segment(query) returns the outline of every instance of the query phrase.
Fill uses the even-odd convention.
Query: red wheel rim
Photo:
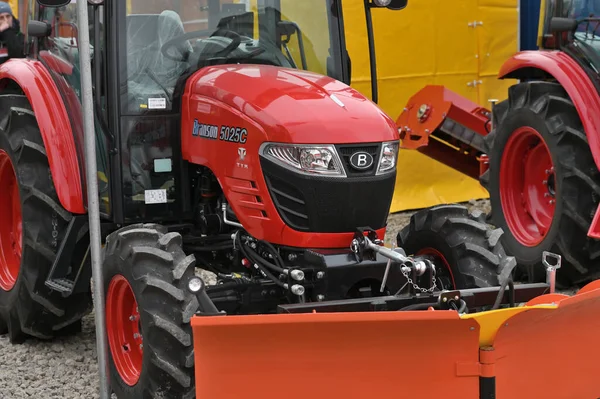
[[[124,382],[130,386],[135,385],[139,379],[142,370],[143,348],[139,324],[140,315],[133,291],[127,280],[121,275],[115,275],[109,285],[106,298],[106,314],[107,336],[113,360],[117,371]]]
[[[11,159],[5,151],[0,150],[0,288],[5,291],[9,291],[14,287],[19,273],[21,260],[22,248],[22,222],[21,207],[18,183]]]
[[[433,248],[424,248],[417,252],[416,256],[428,256],[433,258],[432,260],[436,268],[436,279],[440,274],[439,268],[440,264],[445,267],[445,269],[449,275],[452,285],[451,289],[456,289],[456,285],[454,277],[450,265],[442,253],[437,250]]]
[[[499,185],[501,205],[508,227],[515,238],[523,245],[530,247],[535,246],[542,242],[551,226],[555,210],[555,203],[556,183],[551,155],[541,135],[534,129],[530,127],[521,127],[515,131],[506,144],[500,166],[500,178]]]

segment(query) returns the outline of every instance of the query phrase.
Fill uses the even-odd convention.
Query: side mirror
[[[63,7],[71,3],[71,1],[69,0],[37,0],[38,4],[43,6],[50,7]]]
[[[401,10],[405,8],[407,6],[408,0],[372,0],[371,6],[375,7],[379,7],[383,8],[384,7],[393,10]]]
[[[407,6],[408,0],[391,0],[390,4],[386,7],[389,9],[394,10],[401,10],[405,8]]]
[[[577,27],[578,23],[577,20],[570,18],[553,17],[550,21],[549,27],[550,33],[557,33],[561,32],[574,31]]]
[[[34,37],[49,37],[52,31],[52,28],[50,24],[46,22],[34,20],[30,20],[28,23],[27,30],[29,36]]]

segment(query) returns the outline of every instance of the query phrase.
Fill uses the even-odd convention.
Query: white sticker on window
[[[167,193],[166,189],[159,189],[157,190],[145,190],[145,204],[156,204],[167,203]]]
[[[148,108],[151,109],[166,109],[166,99],[164,98],[149,98],[148,101]]]
[[[166,159],[155,159],[154,162],[154,171],[155,173],[159,173],[172,172],[172,160],[168,158],[164,158]]]

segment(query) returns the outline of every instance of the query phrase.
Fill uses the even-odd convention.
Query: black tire
[[[413,255],[432,254],[431,258],[437,269],[438,288],[451,289],[463,289],[499,286],[499,274],[501,270],[511,259],[507,256],[500,241],[502,230],[493,228],[485,223],[485,214],[479,211],[469,212],[467,208],[461,205],[442,205],[419,211],[411,217],[410,224],[404,227],[397,235],[397,246],[403,248],[407,255]],[[428,289],[431,285],[428,277],[423,276],[419,279],[426,284],[418,283],[420,287]]]
[[[90,312],[92,303],[91,290],[64,299],[61,294],[46,287],[45,283],[72,215],[60,205],[50,172],[48,160],[36,119],[30,108],[26,97],[21,95],[0,95],[0,150],[8,154],[17,178],[22,219],[22,248],[20,267],[14,287],[5,290],[0,287],[0,334],[8,333],[11,343],[21,343],[29,336],[41,339],[50,339],[56,336],[78,332],[81,328],[81,318]],[[81,263],[81,258],[72,260],[74,265]]]
[[[563,88],[558,83],[533,81],[515,85],[510,88],[508,98],[495,109],[494,129],[485,141],[487,153],[490,159],[489,169],[481,180],[482,185],[488,190],[493,211],[490,217],[490,223],[503,229],[502,243],[508,254],[515,256],[518,263],[529,268],[530,281],[544,281],[545,271],[541,263],[543,251],[550,251],[562,255],[564,262],[556,277],[564,285],[584,283],[598,276],[599,267],[592,267],[600,254],[600,242],[586,236],[600,200],[600,174],[594,162],[584,130],[576,108]],[[515,146],[506,147],[510,140],[514,140],[516,130],[524,127],[537,131],[546,147],[554,169],[553,182],[548,191],[550,200],[554,201],[554,212],[545,235],[541,241],[528,240],[520,238],[517,224],[508,222],[511,212],[509,207],[503,207],[500,194],[507,195],[500,183],[502,159]]]
[[[109,355],[111,388],[119,399],[156,398],[194,398],[195,388],[193,343],[190,319],[199,308],[198,299],[187,290],[188,280],[195,275],[195,259],[193,255],[186,256],[182,249],[182,236],[177,233],[167,233],[164,227],[152,224],[139,224],[129,226],[110,234],[107,238],[104,256],[104,273],[107,310],[107,329],[109,333]],[[111,303],[116,297],[111,297],[110,283],[117,276],[123,276],[131,288],[139,310],[139,330],[143,339],[143,352],[140,372],[138,382],[128,384],[117,370],[110,342],[111,326],[110,312],[116,315]]]

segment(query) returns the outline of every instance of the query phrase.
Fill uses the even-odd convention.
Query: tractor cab
[[[547,0],[540,16],[540,24],[542,35],[538,35],[541,47],[547,49],[559,49],[580,62],[587,72],[596,80],[600,66],[600,0]]]

